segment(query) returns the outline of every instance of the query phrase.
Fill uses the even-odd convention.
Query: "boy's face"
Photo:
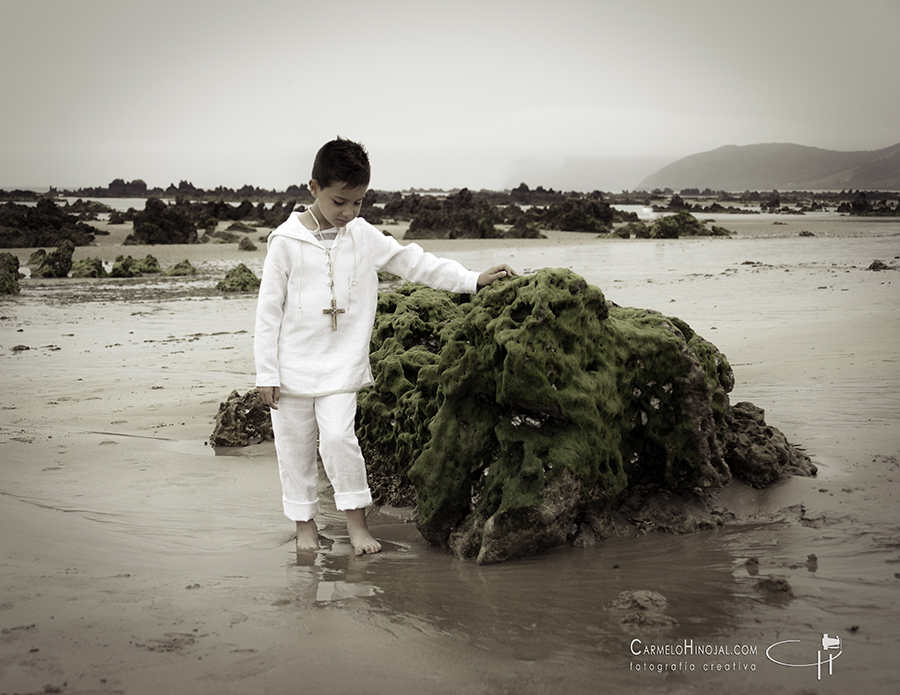
[[[320,217],[323,217],[332,227],[344,227],[359,214],[362,203],[369,186],[363,186],[356,188],[348,188],[341,182],[335,183],[328,187],[323,188],[319,186],[315,179],[311,179],[309,186],[310,190],[316,201],[316,207]]]

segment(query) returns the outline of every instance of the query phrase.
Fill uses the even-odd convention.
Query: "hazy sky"
[[[836,150],[873,150],[900,143],[900,0],[541,0],[475,1],[383,0],[0,0],[0,186],[92,186],[122,178],[164,187],[184,179],[200,187],[255,185],[279,189],[308,180],[312,158],[321,144],[339,134],[366,143],[373,164],[373,188],[439,187],[504,188],[519,184],[578,190],[629,188],[660,167],[683,156],[729,144],[788,142]]]

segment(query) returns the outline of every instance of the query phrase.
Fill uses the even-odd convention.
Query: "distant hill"
[[[900,143],[881,150],[856,152],[840,152],[786,143],[772,143],[741,146],[728,145],[714,150],[685,157],[661,169],[643,180],[637,188],[648,190],[669,188],[676,191],[689,188],[735,191],[758,190],[834,190],[852,189],[875,190],[900,190]]]

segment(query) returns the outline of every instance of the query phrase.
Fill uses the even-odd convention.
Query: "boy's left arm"
[[[417,244],[402,245],[391,236],[386,236],[366,223],[366,228],[370,260],[377,271],[383,269],[399,275],[405,279],[453,292],[464,293],[472,293],[500,278],[516,274],[508,265],[497,265],[480,274],[466,269],[455,260],[439,257],[425,251]]]

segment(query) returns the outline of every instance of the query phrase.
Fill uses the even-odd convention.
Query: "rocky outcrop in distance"
[[[148,198],[143,212],[135,214],[134,218],[133,231],[124,241],[124,245],[185,244],[198,243],[197,225],[189,216],[183,206],[177,205],[167,205],[161,200],[154,198]]]
[[[409,239],[462,239],[497,238],[501,236],[496,227],[501,220],[496,208],[484,201],[477,201],[468,189],[462,189],[459,193],[448,196],[442,200],[435,200],[421,207],[412,219],[404,238]]]
[[[293,210],[304,210],[304,206],[297,206],[292,200],[285,203],[277,202],[271,205],[260,202],[255,205],[248,200],[244,200],[237,207],[222,200],[211,202],[194,202],[179,198],[168,204],[156,198],[148,198],[143,212],[130,208],[125,212],[115,212],[111,214],[109,220],[111,224],[119,224],[141,220],[148,214],[152,217],[160,216],[160,205],[175,212],[167,214],[182,216],[185,221],[180,224],[192,223],[194,231],[205,230],[211,235],[220,221],[240,222],[257,227],[274,228],[281,224]],[[183,242],[159,242],[163,243],[185,243]],[[148,213],[148,205],[151,209]]]
[[[314,200],[306,184],[288,186],[284,191],[261,188],[247,184],[237,189],[221,186],[211,189],[202,189],[183,179],[178,185],[170,184],[165,188],[148,186],[143,180],[139,179],[127,182],[122,179],[115,179],[106,186],[82,188],[58,191],[51,188],[52,194],[69,197],[98,198],[183,198],[187,200],[209,202],[251,200],[269,202],[278,202],[297,201],[311,204]]]
[[[44,246],[56,246],[65,241],[69,241],[75,246],[83,246],[93,243],[98,230],[82,221],[49,199],[43,198],[33,207],[10,202],[0,205],[0,248],[30,248]]]

